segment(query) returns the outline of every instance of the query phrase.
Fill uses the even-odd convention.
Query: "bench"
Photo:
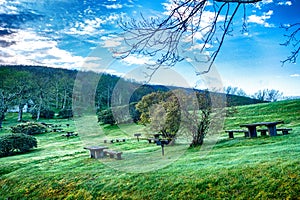
[[[78,136],[78,134],[76,134],[73,132],[67,132],[67,134],[63,134],[62,136],[64,136],[68,138],[69,137],[74,136]]]
[[[139,142],[139,137],[142,135],[139,133],[134,134],[134,136],[138,138],[137,139]]]
[[[52,131],[55,132],[63,132],[65,131],[61,128],[53,128]]]
[[[247,130],[227,130],[224,132],[228,133],[229,137],[230,138],[234,138],[234,134],[233,133],[235,132],[240,133],[244,133],[245,135],[245,137],[249,137],[249,134]]]
[[[258,129],[257,131],[261,133],[261,136],[266,136],[267,134],[268,129]]]
[[[110,141],[110,143],[118,142],[116,143],[120,142],[124,142],[127,140],[125,139],[115,139],[117,140],[112,139],[108,141]],[[104,139],[104,143],[107,143],[108,140],[106,139]]]
[[[286,135],[290,133],[288,132],[292,130],[291,128],[278,128],[275,130],[280,131],[284,134],[282,135]],[[261,132],[261,136],[266,136],[267,134],[268,129],[259,129],[256,131]]]
[[[116,158],[117,160],[121,160],[122,159],[121,156],[122,152],[118,152],[113,150],[109,150],[105,149],[104,151],[103,149],[104,155],[105,156],[109,155],[111,157],[109,158],[114,158],[115,154],[117,157]]]
[[[289,134],[289,131],[293,130],[290,128],[277,128],[277,131],[282,131],[283,135],[285,135]]]
[[[147,139],[149,143],[152,143],[153,140],[153,143],[156,143],[157,139],[155,138],[149,138]]]

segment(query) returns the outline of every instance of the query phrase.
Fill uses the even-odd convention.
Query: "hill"
[[[12,66],[6,66],[2,65],[0,68],[0,75],[2,79],[2,84],[1,89],[5,88],[13,92],[19,92],[17,91],[12,91],[11,83],[16,84],[19,88],[25,85],[28,86],[27,96],[30,96],[31,100],[40,98],[37,95],[37,90],[44,90],[43,95],[47,99],[43,103],[42,107],[53,110],[70,109],[72,105],[72,95],[74,84],[78,71],[76,70],[71,70],[54,68],[37,66],[26,66],[22,65]],[[135,91],[132,95],[129,103],[137,102],[145,95],[157,91],[167,91],[171,89],[179,89],[190,90],[192,89],[169,86],[142,84],[113,75],[109,74],[98,74],[88,71],[90,72],[79,72],[85,74],[94,74],[94,76],[99,78],[97,89],[95,88],[91,88],[92,90],[96,90],[95,99],[96,108],[103,109],[110,106],[111,97],[113,92],[118,95],[117,99],[121,101],[118,105],[124,105],[128,104],[122,96],[126,96],[128,92],[134,89]],[[230,106],[245,105],[250,104],[261,103],[261,101],[247,97],[242,97],[234,95],[226,95],[227,105]],[[121,91],[114,91],[116,84],[122,85]],[[211,92],[211,96],[215,94],[221,95],[218,93]],[[204,92],[200,90],[195,90],[199,92]],[[37,104],[36,99],[33,103]]]
[[[139,142],[133,137],[133,133],[142,131],[144,127],[134,124],[119,126],[105,126],[101,127],[102,132],[96,132],[100,135],[104,133],[107,138],[127,138],[126,142],[110,144],[106,144],[109,148],[123,151],[123,160],[116,160],[110,159],[98,160],[90,159],[89,154],[83,147],[89,138],[83,135],[69,139],[62,137],[61,133],[51,132],[36,136],[38,140],[38,148],[26,154],[0,158],[0,199],[162,199],[223,199],[298,199],[300,194],[300,163],[299,158],[300,144],[300,100],[291,100],[278,102],[241,106],[237,107],[238,112],[225,119],[225,129],[237,127],[241,123],[260,121],[276,120],[280,119],[285,121],[284,127],[290,127],[294,130],[288,135],[272,137],[245,138],[241,136],[234,139],[227,139],[223,130],[219,130],[222,136],[210,151],[199,148],[190,148],[178,145],[165,148],[165,157],[160,156],[160,147],[143,140]],[[70,120],[46,120],[47,123],[58,124],[65,129],[68,122],[68,130],[76,130],[76,124]],[[11,112],[4,123],[7,128],[16,121],[17,115]],[[175,159],[171,156],[172,151],[181,155]],[[8,129],[0,130],[0,135],[7,133]],[[150,163],[153,168],[147,168]]]

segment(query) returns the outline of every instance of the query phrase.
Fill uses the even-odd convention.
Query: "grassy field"
[[[0,158],[0,199],[300,199],[300,100],[292,100],[278,102],[244,106],[237,107],[237,113],[230,117],[226,117],[224,129],[239,129],[239,124],[252,122],[282,120],[286,123],[281,127],[289,127],[294,130],[288,135],[273,137],[244,138],[242,134],[236,135],[236,139],[227,139],[227,135],[222,130],[218,142],[208,151],[199,148],[189,149],[187,145],[181,144],[165,148],[166,152],[164,157],[161,156],[160,147],[144,141],[137,142],[132,133],[141,132],[143,127],[135,125],[125,125],[121,128],[114,126],[100,127],[106,138],[127,138],[125,143],[106,144],[111,148],[123,151],[124,160],[117,160],[106,158],[102,160],[89,159],[89,152],[83,149],[88,137],[79,136],[67,139],[59,133],[51,132],[35,136],[38,140],[38,148],[26,154]],[[78,130],[72,120],[43,120],[49,123],[60,124],[62,128],[72,131]],[[16,123],[17,115],[9,114],[3,125],[5,129],[0,131],[0,135],[10,132],[8,127]],[[69,128],[65,124],[70,124]]]

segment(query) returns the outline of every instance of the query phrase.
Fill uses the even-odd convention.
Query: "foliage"
[[[64,110],[60,110],[58,114],[58,117],[65,119],[68,118],[72,118],[73,117],[73,113],[72,109],[62,109]]]
[[[97,111],[98,121],[104,124],[111,124],[109,125],[119,124],[132,123],[132,122],[136,123],[140,119],[140,115],[139,111],[135,108],[136,103],[131,103],[128,105],[112,107],[114,108],[108,108],[103,110],[99,110]]]
[[[141,112],[141,123],[145,124],[149,124],[152,129],[161,133],[163,137],[170,138],[175,138],[181,127],[185,130],[184,132],[187,137],[192,137],[191,146],[195,146],[202,145],[205,136],[208,130],[210,124],[211,102],[210,97],[208,92],[200,93],[196,93],[196,96],[187,93],[181,90],[173,90],[175,91],[164,92],[160,92],[152,93],[143,97],[141,101],[136,104],[137,110]]]
[[[33,122],[29,122],[25,123],[22,123],[15,126],[11,127],[11,131],[14,133],[23,133],[29,135],[41,134],[42,133],[47,132],[47,127],[39,123]]]
[[[195,99],[191,96],[186,96],[185,99],[186,107],[190,109],[184,109],[183,111],[183,115],[184,117],[182,118],[184,122],[183,124],[185,129],[187,130],[186,135],[192,137],[191,145],[189,146],[194,147],[202,145],[205,137],[208,132],[211,121],[211,116],[210,118],[212,104],[210,94],[207,90],[203,93],[196,93],[196,99]]]
[[[111,108],[106,109],[101,111],[98,111],[98,122],[100,122],[104,124],[107,124],[114,125],[116,122],[114,118],[113,113]]]
[[[136,108],[141,114],[140,118],[140,122],[145,125],[150,123],[151,128],[156,131],[160,132],[164,137],[169,138],[175,138],[180,124],[180,107],[179,102],[173,91],[167,92],[154,92],[150,94],[143,97],[141,101],[137,103]]]
[[[53,110],[47,109],[42,109],[40,112],[40,118],[49,119],[53,119],[55,115],[55,112]],[[32,111],[31,109],[32,118],[35,119],[37,118],[38,111],[37,109],[33,109]]]
[[[24,66],[20,65],[14,66],[6,66],[0,65],[0,126],[1,128],[8,106],[16,106],[23,107],[25,102],[30,103],[31,108],[34,108],[34,116],[37,120],[41,117],[51,118],[53,113],[47,113],[42,109],[51,110],[61,110],[58,114],[60,118],[69,118],[73,117],[73,108],[74,104],[73,99],[81,99],[80,94],[73,94],[74,82],[76,79],[76,71],[72,70],[40,67],[36,66]],[[114,75],[104,74],[99,74],[92,72],[81,72],[84,73],[94,73],[95,77],[101,76],[96,88],[89,88],[89,94],[95,91],[95,97],[91,105],[96,106],[98,110],[103,110],[112,106],[112,101],[117,101],[116,106],[129,106],[130,117],[135,123],[140,119],[140,114],[135,108],[134,104],[142,99],[142,97],[153,92],[168,92],[173,87],[167,87],[159,85],[141,85],[130,80],[123,79]],[[250,104],[259,102],[249,98],[228,95],[228,105],[233,105]],[[85,110],[86,102],[84,100],[82,106],[77,108],[78,112]],[[19,113],[19,120],[22,121],[22,113]],[[173,89],[179,89],[174,86]],[[112,94],[115,97],[112,99]],[[115,85],[122,85],[117,87]]]
[[[9,155],[16,151],[20,152],[22,153],[27,152],[32,148],[37,147],[37,142],[36,138],[33,137],[25,134],[19,133],[15,133],[17,134],[13,134],[0,136],[0,157]]]
[[[136,104],[137,104],[135,101],[134,103],[130,103],[129,106],[129,112],[132,119],[134,123],[136,123],[140,120],[140,116],[141,114],[136,108]]]

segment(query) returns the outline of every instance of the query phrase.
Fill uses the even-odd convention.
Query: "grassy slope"
[[[287,198],[298,199],[300,194],[300,100],[292,100],[266,104],[262,104],[238,107],[238,114],[225,120],[225,129],[238,128],[238,124],[259,121],[285,120],[284,127],[293,127],[292,134],[284,136],[249,139],[239,137],[232,140],[226,139],[220,140],[204,158],[200,156],[202,152],[197,149],[189,149],[177,160],[164,168],[145,173],[126,173],[109,167],[107,163],[88,158],[88,152],[83,149],[81,137],[67,139],[62,137],[60,133],[49,133],[37,136],[39,143],[39,148],[27,154],[13,156],[0,159],[0,199],[11,197],[15,199],[97,199],[179,199],[213,199],[217,198],[236,199],[280,199]],[[160,148],[143,142],[137,143],[134,139],[125,143],[113,145],[113,148],[123,149],[125,158],[133,153],[142,151],[147,152],[155,148]],[[119,131],[114,127],[104,129],[107,134],[112,134],[114,138]],[[112,162],[125,165],[127,159]],[[71,121],[62,120],[58,122],[63,126]],[[10,118],[3,126],[11,126]],[[169,159],[166,157],[156,156],[156,159]],[[0,134],[4,134],[8,130],[2,130]],[[140,160],[136,160],[137,167]],[[73,123],[70,129],[74,129]],[[15,120],[15,116],[11,116]]]

